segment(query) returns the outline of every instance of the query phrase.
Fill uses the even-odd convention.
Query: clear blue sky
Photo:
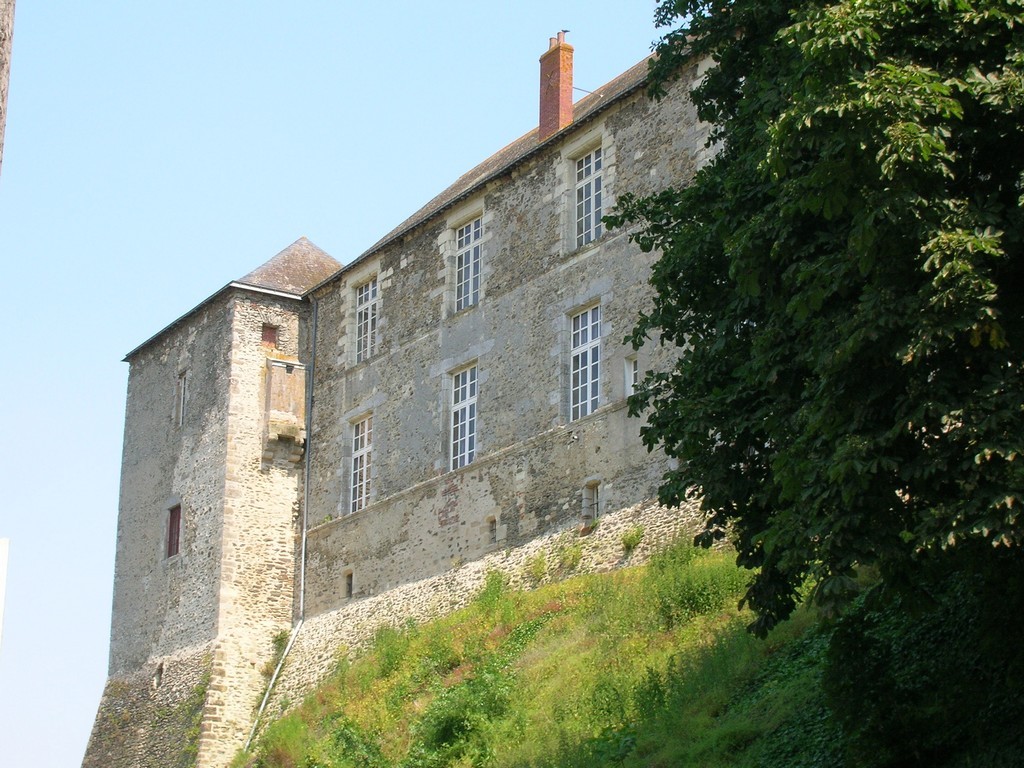
[[[122,355],[228,282],[243,275],[304,234],[341,262],[349,262],[461,174],[537,124],[539,57],[560,28],[575,47],[575,85],[592,91],[647,55],[654,39],[653,0],[351,3],[303,0],[291,3],[231,0],[177,2],[17,0],[6,137],[0,184],[0,241],[8,338],[0,393],[3,405],[1,537],[11,538],[3,646],[0,650],[0,763],[6,768],[79,766],[105,679],[127,366]]]

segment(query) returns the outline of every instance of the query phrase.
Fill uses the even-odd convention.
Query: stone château
[[[643,371],[666,367],[675,351],[652,342],[636,352],[623,341],[652,292],[646,280],[654,255],[641,253],[624,231],[606,231],[601,218],[623,193],[647,194],[688,182],[711,150],[687,93],[700,73],[691,70],[658,102],[646,97],[646,59],[575,104],[572,98],[572,48],[560,33],[540,59],[540,124],[467,173],[364,253],[342,265],[303,237],[246,276],[229,284],[130,353],[108,680],[84,762],[84,766],[225,766],[252,732],[275,636],[288,632],[311,664],[313,626],[346,632],[362,604],[380,614],[421,615],[456,604],[469,583],[457,573],[474,563],[498,561],[551,535],[589,529],[593,519],[626,508],[652,508],[668,460],[641,445],[639,420],[628,417],[626,399]],[[416,609],[408,602],[411,584],[420,592]]]

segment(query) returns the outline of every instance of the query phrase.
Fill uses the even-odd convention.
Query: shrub
[[[621,538],[621,543],[624,551],[627,556],[631,554],[642,541],[645,532],[643,525],[637,525],[632,527],[624,533]]]
[[[547,566],[546,557],[543,551],[539,551],[538,553],[525,562],[525,575],[535,584],[542,582],[547,573]]]
[[[291,714],[273,723],[262,737],[257,762],[258,766],[268,765],[279,766],[297,766],[302,765],[303,758],[313,747],[314,742],[305,723],[298,714]]]
[[[1006,556],[998,579],[964,571],[921,575],[919,594],[874,588],[856,602],[854,609],[838,623],[829,649],[825,680],[829,703],[843,728],[850,766],[1017,766],[1024,749],[1024,698],[1024,659],[1019,649],[1024,626],[1024,565],[1012,555]]]
[[[497,608],[503,599],[507,585],[505,576],[502,572],[494,570],[488,570],[485,576],[484,584],[476,598],[476,603],[488,614],[493,613]]]
[[[261,674],[269,680],[272,676],[286,649],[290,636],[289,630],[282,630],[273,637],[271,642],[272,646],[272,656],[266,661],[261,670]]]
[[[652,559],[648,573],[649,587],[657,615],[663,627],[669,629],[698,615],[711,613],[722,608],[732,599],[736,598],[746,585],[748,576],[723,555],[695,549],[686,542],[680,542],[658,554]]]
[[[381,626],[375,631],[372,647],[378,663],[378,673],[383,678],[387,678],[398,669],[404,659],[410,644],[410,631],[403,631],[386,624]]]
[[[568,573],[574,571],[579,565],[582,559],[582,545],[578,542],[570,544],[565,544],[558,550],[559,570],[563,573]]]

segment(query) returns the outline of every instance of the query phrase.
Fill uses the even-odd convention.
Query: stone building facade
[[[653,499],[667,462],[641,445],[638,420],[627,417],[626,399],[638,375],[667,364],[672,351],[652,343],[637,351],[622,342],[651,293],[646,278],[653,257],[630,244],[626,232],[606,232],[600,220],[623,192],[646,194],[688,181],[706,158],[706,129],[686,96],[698,72],[691,72],[659,102],[646,99],[646,60],[579,102],[572,103],[572,49],[559,34],[542,57],[539,127],[480,164],[344,268],[303,238],[131,352],[108,682],[84,766],[226,765],[253,727],[275,636],[291,630],[293,641],[307,618],[348,615],[364,599],[397,601],[388,614],[401,615],[411,584],[463,584],[442,576],[466,563],[490,562],[564,532],[588,528],[594,518]]]

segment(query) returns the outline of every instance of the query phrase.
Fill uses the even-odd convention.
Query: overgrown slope
[[[803,766],[840,764],[836,735],[823,702],[820,683],[827,638],[804,613],[761,642],[744,631],[751,618],[734,607],[747,579],[726,556],[679,545],[655,558],[649,566],[572,579],[529,592],[508,592],[499,574],[493,574],[472,606],[430,625],[380,629],[370,651],[349,663],[340,648],[337,672],[300,706],[271,725],[249,754],[239,756],[234,765],[251,768],[504,766]]]

